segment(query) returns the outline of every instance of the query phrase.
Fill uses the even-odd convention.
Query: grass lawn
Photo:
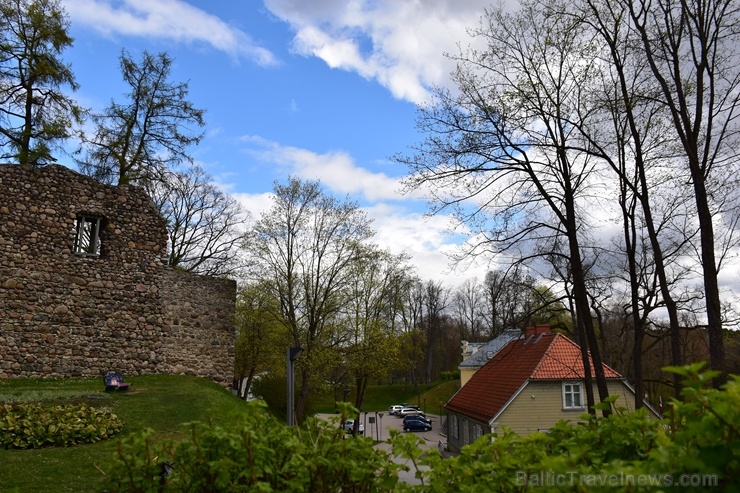
[[[95,444],[61,448],[46,448],[26,450],[0,450],[0,493],[72,493],[101,491],[102,473],[95,467],[102,465],[116,453],[118,438],[148,428],[155,430],[155,438],[178,440],[186,437],[190,429],[186,424],[194,421],[224,423],[243,409],[246,403],[212,382],[198,377],[154,375],[126,378],[132,384],[127,392],[106,393],[101,378],[48,380],[25,379],[0,381],[0,404],[11,402],[63,402],[82,400],[110,408],[124,422],[124,430],[117,438]],[[458,381],[448,381],[434,386],[420,387],[417,395],[412,385],[372,386],[367,389],[363,410],[385,412],[390,405],[402,403],[419,404],[430,414],[439,414],[440,404],[446,402],[457,389]],[[316,412],[334,413],[334,400],[331,394],[317,402]],[[354,403],[354,394],[350,394],[347,399]]]
[[[368,386],[363,400],[362,411],[375,412],[387,412],[388,406],[405,403],[421,407],[424,412],[431,414],[440,414],[440,402],[443,406],[459,388],[459,379],[430,385],[420,385],[417,393],[412,385],[392,385]],[[318,413],[335,413],[334,395],[315,401],[314,411]],[[355,393],[351,391],[347,398],[348,402],[355,403]],[[342,400],[341,392],[337,399]]]
[[[182,439],[189,433],[187,423],[197,421],[223,422],[244,407],[245,403],[223,388],[202,378],[183,376],[157,376],[131,377],[126,380],[132,383],[128,392],[105,393],[102,379],[34,380],[11,380],[0,382],[0,404],[11,401],[64,401],[85,399],[94,404],[108,407],[123,420],[124,429],[119,437],[151,427],[159,439]],[[46,448],[27,450],[0,450],[0,491],[24,493],[65,492],[99,492],[102,475],[95,466],[103,464],[116,453],[117,438],[95,444],[61,448]]]

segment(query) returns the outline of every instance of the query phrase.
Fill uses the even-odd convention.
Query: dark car
[[[403,423],[403,431],[431,431],[432,425],[424,421],[418,420],[410,420]]]
[[[429,419],[423,416],[417,415],[408,415],[403,418],[403,423],[405,424],[410,421],[421,421],[431,426],[432,422],[431,419]]]

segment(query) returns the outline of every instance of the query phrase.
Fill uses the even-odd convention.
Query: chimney
[[[527,327],[525,330],[525,338],[534,337],[543,334],[550,334],[550,324],[539,324],[533,327]]]
[[[468,346],[468,341],[463,340],[461,341],[462,351],[462,361],[465,361],[472,353],[469,351]]]

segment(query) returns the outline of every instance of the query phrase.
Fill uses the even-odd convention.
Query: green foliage
[[[401,466],[394,463],[386,453],[373,447],[372,439],[361,437],[346,439],[337,419],[330,422],[309,418],[302,427],[288,427],[271,416],[262,402],[248,404],[246,412],[230,423],[218,426],[214,425],[192,424],[191,437],[174,446],[152,444],[151,432],[140,433],[122,442],[115,459],[108,465],[105,489],[111,492],[194,492],[243,491],[315,492],[334,491],[368,492],[393,491],[398,482],[397,472]],[[165,461],[172,466],[171,474],[163,475]]]
[[[122,432],[113,439],[71,447],[46,447],[22,450],[0,448],[0,492],[12,491],[40,493],[73,493],[101,491],[102,475],[98,470],[115,455],[119,441],[131,434],[137,434],[148,428],[153,429],[152,442],[159,443],[169,440],[181,440],[190,436],[190,428],[185,424],[198,421],[226,422],[233,413],[241,412],[247,404],[219,385],[203,378],[181,375],[132,375],[125,378],[133,385],[128,392],[104,393],[102,378],[38,379],[13,379],[0,381],[0,401],[27,402],[26,396],[37,396],[56,404],[71,394],[96,396],[96,402],[103,398],[104,406],[109,408],[126,424]]]
[[[126,414],[137,430],[118,441],[110,441],[65,450],[64,454],[32,465],[33,454],[54,452],[54,448],[24,451],[0,451],[0,465],[16,476],[22,471],[49,478],[50,487],[24,486],[21,491],[99,491],[98,474],[89,464],[95,464],[105,472],[105,487],[110,492],[247,491],[469,492],[510,491],[740,491],[740,377],[732,377],[720,391],[707,385],[713,374],[693,366],[671,369],[685,377],[683,400],[669,403],[669,417],[661,421],[643,409],[630,414],[618,409],[607,418],[584,414],[576,424],[560,422],[548,434],[536,433],[522,438],[505,429],[501,434],[484,436],[451,458],[444,458],[433,449],[422,448],[417,434],[393,433],[390,441],[396,461],[367,437],[346,438],[339,426],[341,418],[357,411],[340,403],[340,414],[328,423],[310,418],[299,427],[288,427],[268,412],[264,403],[247,404],[198,379],[178,377],[179,386],[172,386],[173,377],[136,377],[134,384],[142,393],[113,395],[112,402],[142,412],[141,418]],[[161,420],[149,418],[155,430],[145,430],[146,414],[156,414],[161,407],[172,422],[183,423],[177,409],[199,409],[200,393],[204,402],[225,399],[239,405],[237,413],[218,412],[207,406],[199,410],[193,422],[215,418],[208,424],[189,424],[183,433],[167,432],[163,440]],[[412,469],[422,485],[399,483],[398,471]],[[88,474],[97,478],[91,484],[62,478],[70,468],[75,477]],[[89,450],[84,460],[66,463],[66,457]],[[19,483],[10,483],[0,474],[0,489],[13,490]],[[163,476],[164,463],[172,465],[171,475]],[[20,457],[23,465],[10,469]],[[185,393],[179,387],[198,391]]]
[[[39,404],[0,404],[0,448],[14,448],[18,449],[37,448],[47,446],[68,446],[95,442],[113,437],[122,429],[123,425],[119,417],[106,409],[93,407],[85,403],[50,406]]]
[[[658,420],[643,408],[631,414],[619,409],[606,418],[585,414],[577,424],[562,422],[553,427],[548,434],[536,433],[522,438],[506,429],[500,434],[482,437],[472,444],[463,448],[457,457],[447,460],[435,454],[422,461],[422,465],[430,467],[421,474],[427,486],[425,492],[522,491],[530,488],[537,491],[656,491],[706,490],[715,487],[719,491],[740,491],[740,377],[732,377],[722,390],[711,389],[707,384],[716,374],[712,372],[700,373],[701,365],[669,369],[687,378],[682,401],[674,400],[671,404],[670,419]]]
[[[69,33],[69,21],[59,0],[8,0],[0,2],[0,136],[0,158],[12,158],[23,164],[43,165],[55,161],[51,151],[71,136],[73,124],[82,124],[86,111],[66,95],[65,88],[76,90],[78,86],[69,65],[65,64],[61,57],[62,52],[74,43]]]
[[[153,55],[144,50],[140,60],[136,60],[124,48],[119,58],[121,72],[124,82],[130,90],[124,103],[111,102],[102,114],[93,114],[92,119],[95,127],[92,136],[83,135],[83,146],[76,153],[83,156],[76,160],[81,171],[86,174],[106,183],[144,185],[157,180],[160,175],[182,163],[192,163],[193,159],[187,152],[188,147],[199,143],[203,134],[189,131],[191,126],[204,127],[204,110],[196,108],[187,98],[189,91],[188,83],[176,83],[169,80],[174,60],[165,52]]]
[[[278,375],[268,374],[261,377],[253,383],[253,393],[265,402],[274,416],[285,419],[287,416],[287,387],[285,375]]]
[[[385,412],[390,405],[408,403],[421,406],[425,412],[435,414],[440,413],[440,403],[444,405],[459,388],[459,380],[443,382],[431,385],[425,390],[426,386],[419,386],[419,391],[424,390],[420,395],[412,384],[389,385],[369,385],[366,390],[361,411],[376,412]],[[270,383],[266,380],[257,384],[261,396],[274,394],[272,400],[265,397],[273,413],[285,413],[286,398],[285,393],[285,382],[283,378],[282,382],[276,380]],[[336,412],[336,400],[342,401],[342,389],[339,389],[336,395],[332,391],[319,395],[313,396],[313,410],[318,413],[326,413],[330,414]],[[353,388],[347,398],[349,402],[354,402],[356,394]]]
[[[235,320],[238,331],[235,348],[235,371],[239,379],[266,370],[272,370],[273,374],[285,383],[285,373],[286,359],[285,349],[291,345],[291,335],[275,316],[279,311],[278,301],[267,286],[256,283],[243,287],[238,294],[236,306]]]
[[[459,380],[460,378],[460,373],[459,369],[454,371],[444,371],[440,373],[440,375],[439,380],[443,381],[454,380]]]

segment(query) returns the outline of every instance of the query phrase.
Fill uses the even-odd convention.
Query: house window
[[[457,415],[453,414],[452,413],[450,417],[451,421],[451,426],[450,424],[451,431],[453,438],[459,438],[459,432],[458,425],[459,427],[458,419]]]
[[[102,222],[101,216],[81,215],[76,219],[75,226],[75,235],[74,253],[87,256],[99,256],[101,249],[100,235]]]
[[[463,443],[467,445],[470,441],[469,428],[469,424],[467,419],[463,419]]]
[[[563,382],[563,409],[583,409],[582,390],[581,382]]]
[[[483,430],[481,426],[477,424],[475,424],[473,428],[473,441],[477,440],[478,438],[482,436],[483,432]]]

